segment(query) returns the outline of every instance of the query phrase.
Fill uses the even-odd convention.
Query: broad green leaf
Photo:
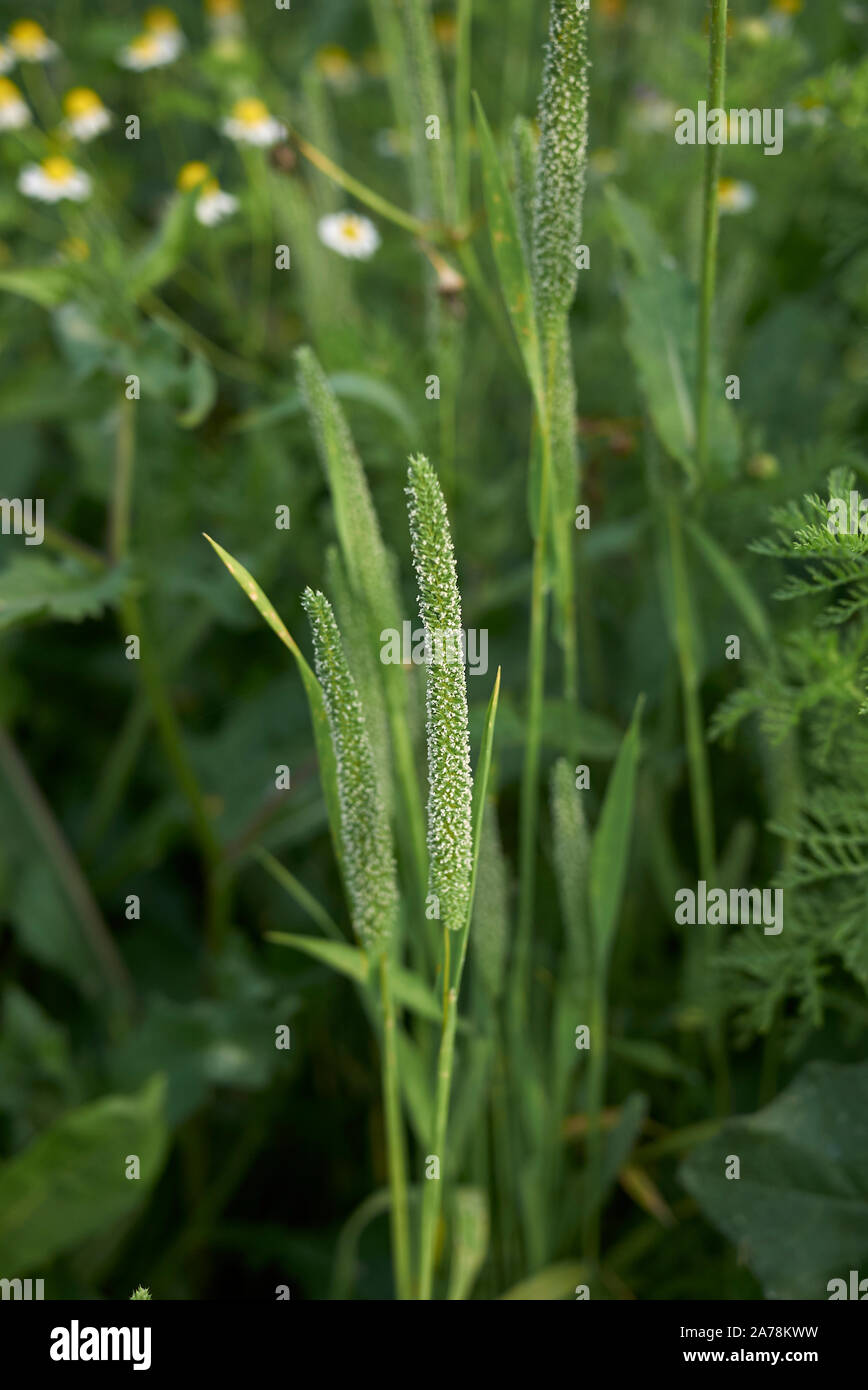
[[[643,701],[640,696],[608,782],[599,821],[593,837],[590,860],[590,894],[591,916],[594,935],[595,965],[599,977],[604,979],[620,910],[626,876],[633,820],[636,777],[640,751],[639,726]]]
[[[516,1284],[501,1296],[501,1300],[518,1301],[558,1301],[575,1296],[576,1287],[588,1283],[588,1271],[585,1265],[577,1261],[562,1261],[550,1265]]]
[[[343,864],[340,828],[340,807],[337,786],[337,771],[326,709],[321,688],[313,671],[264,592],[245,568],[207,534],[206,538],[226,567],[268,624],[295,658],[308,700],[333,846],[339,866]]]
[[[40,1274],[50,1261],[126,1218],[145,1198],[160,1175],[166,1153],[168,1136],[164,1114],[165,1079],[154,1075],[139,1092],[128,1096],[108,1096],[66,1114],[23,1151],[0,1165],[0,1268],[6,1278]],[[139,1156],[141,1179],[129,1180],[124,1171],[128,1154]]]
[[[543,415],[543,385],[540,349],[530,271],[525,259],[520,231],[515,209],[488,122],[478,96],[474,94],[482,167],[483,185],[491,242],[501,287],[539,413]]]
[[[446,1300],[464,1300],[469,1298],[488,1251],[490,1224],[487,1194],[480,1187],[461,1187],[456,1190],[452,1206],[452,1251]]]
[[[685,529],[702,557],[723,588],[727,592],[763,649],[768,651],[772,640],[771,630],[765,610],[741,571],[712,537],[698,522],[691,518],[684,518]]]
[[[298,950],[359,984],[367,984],[369,968],[368,957],[362,949],[347,942],[341,942],[280,932],[270,932],[265,934],[265,939],[275,944],[287,946]]]
[[[107,607],[114,605],[125,594],[129,581],[128,573],[122,566],[97,573],[69,557],[57,560],[30,553],[15,556],[0,574],[0,631],[24,619],[43,618],[48,620],[79,622],[87,618],[99,617]]]
[[[726,1121],[718,1135],[697,1147],[680,1167],[680,1179],[708,1218],[736,1247],[762,1285],[767,1299],[828,1300],[828,1282],[835,1277],[847,1281],[851,1268],[868,1275],[868,1170],[864,1159],[868,1149],[868,1061],[850,1065],[817,1061],[809,1063],[780,1095],[755,1114]],[[726,1176],[733,1155],[741,1164],[738,1180]]]
[[[606,190],[615,235],[628,252],[636,270],[622,278],[621,291],[627,313],[626,338],[658,436],[669,453],[682,464],[689,478],[695,472],[696,422],[695,418],[697,305],[697,290],[666,250],[643,212],[611,184]],[[729,475],[738,460],[739,442],[734,413],[722,393],[723,372],[713,353],[708,369],[711,388],[711,454],[718,474]]]

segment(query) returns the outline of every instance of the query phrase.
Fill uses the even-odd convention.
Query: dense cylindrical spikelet
[[[349,427],[333,390],[317,358],[309,347],[300,347],[296,353],[300,385],[314,430],[319,454],[329,482],[338,534],[351,585],[355,592],[364,596],[373,619],[378,624],[394,625],[398,621],[399,605],[385,547],[368,485]]]
[[[382,949],[391,932],[397,911],[398,895],[392,839],[387,814],[379,792],[374,759],[356,686],[347,665],[334,613],[324,594],[307,589],[301,598],[310,622],[314,645],[316,671],[323,693],[336,760],[345,874],[354,929],[366,949]]]
[[[567,312],[575,295],[577,283],[576,252],[580,243],[588,129],[588,105],[587,10],[577,8],[575,0],[552,0],[549,35],[539,108],[540,140],[534,220],[534,277],[538,311],[543,332],[547,335],[557,320]]]
[[[465,925],[469,901],[472,854],[472,793],[466,684],[462,645],[461,610],[454,555],[445,503],[435,474],[428,460],[420,456],[410,459],[407,494],[413,556],[419,588],[419,607],[426,638],[426,695],[429,781],[428,832],[430,885],[439,902],[441,922],[456,931]]]

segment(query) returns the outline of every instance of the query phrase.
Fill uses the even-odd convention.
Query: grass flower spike
[[[38,163],[26,164],[19,175],[17,186],[20,192],[36,200],[48,203],[54,203],[64,200],[83,202],[90,197],[92,186],[90,176],[63,156],[51,156]]]
[[[30,111],[17,86],[7,78],[0,76],[0,131],[5,131],[21,129],[30,124],[32,119]]]
[[[374,224],[368,218],[349,212],[341,212],[324,216],[320,219],[317,229],[320,241],[328,248],[347,258],[368,260],[376,251],[380,245],[380,236]]]
[[[540,136],[537,193],[534,214],[534,275],[540,319],[545,333],[568,311],[577,287],[576,248],[580,241],[588,127],[588,105],[587,12],[576,8],[575,0],[552,0],[549,36],[539,108]]]
[[[63,98],[64,121],[63,128],[73,138],[83,143],[90,142],[106,130],[112,123],[111,115],[97,94],[89,88],[72,88]]]
[[[381,951],[391,934],[398,906],[396,870],[388,817],[378,790],[375,763],[357,690],[347,664],[333,611],[324,594],[307,589],[301,599],[310,622],[314,644],[316,674],[322,687],[335,754],[341,817],[341,839],[353,927],[366,949]]]
[[[222,128],[224,133],[236,142],[263,148],[271,147],[284,139],[287,133],[286,127],[272,115],[260,98],[248,97],[236,101],[229,116],[223,122]]]
[[[28,19],[24,19],[12,24],[9,33],[9,45],[17,58],[23,62],[43,63],[59,55],[59,46],[47,36],[44,29],[38,22]]]
[[[431,891],[439,898],[441,922],[448,928],[459,931],[465,924],[469,900],[472,853],[471,805],[472,798],[466,681],[461,648],[461,610],[453,547],[444,499],[435,474],[428,460],[418,455],[410,461],[407,494],[414,563],[419,586],[419,607],[428,645],[426,660],[426,695],[429,775],[428,838]]]

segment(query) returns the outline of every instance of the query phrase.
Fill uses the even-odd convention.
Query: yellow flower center
[[[338,45],[329,44],[324,46],[317,51],[315,61],[318,69],[325,77],[342,77],[352,71],[353,67],[352,59],[346,49]]]
[[[78,237],[71,237],[63,241],[59,247],[60,253],[70,260],[78,262],[86,261],[90,255],[90,247],[86,241]]]
[[[356,220],[352,218],[348,218],[344,220],[341,229],[341,234],[344,240],[351,242],[357,242],[360,238],[360,227]]]
[[[144,34],[133,39],[129,45],[128,49],[129,53],[144,59],[150,58],[159,52],[159,46],[156,37],[152,34]]]
[[[772,0],[772,8],[777,11],[784,14],[798,14],[803,8],[804,0]]]
[[[165,7],[153,7],[146,12],[144,19],[144,28],[151,33],[168,32],[175,32],[179,27],[178,20],[172,11]]]
[[[42,26],[36,21],[25,19],[13,24],[10,29],[9,36],[13,46],[23,51],[31,50],[39,47],[46,40],[46,35]]]
[[[250,97],[241,99],[234,104],[232,113],[234,118],[245,125],[252,126],[257,125],[269,120],[269,112],[263,101],[258,98]]]
[[[76,172],[75,167],[69,159],[63,156],[51,156],[42,161],[41,167],[46,176],[53,182],[59,183],[68,181]]]
[[[202,197],[208,197],[213,196],[219,192],[219,182],[215,179],[209,179],[204,185],[202,189]]]
[[[4,77],[0,77],[0,106],[10,105],[21,100],[21,95],[20,91],[16,85],[8,79]]]
[[[208,179],[210,172],[208,165],[201,161],[193,161],[184,165],[178,174],[177,185],[181,191],[189,191],[204,183]]]
[[[101,110],[103,105],[97,94],[91,89],[80,87],[68,91],[63,100],[63,107],[66,115],[73,118]]]
[[[721,178],[718,183],[718,193],[720,198],[725,199],[731,198],[736,192],[738,188],[738,182],[730,178]]]
[[[237,13],[240,9],[240,5],[239,0],[205,0],[205,7],[208,12],[215,15],[223,15]]]

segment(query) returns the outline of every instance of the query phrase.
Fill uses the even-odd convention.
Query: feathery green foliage
[[[413,556],[419,591],[419,609],[426,636],[426,695],[429,785],[428,812],[429,883],[439,902],[440,919],[450,930],[459,930],[465,925],[469,900],[472,859],[472,795],[466,682],[461,645],[462,617],[453,546],[444,499],[434,471],[426,458],[417,455],[409,463],[407,495]]]
[[[540,142],[538,159],[533,242],[536,301],[544,338],[554,330],[571,305],[577,288],[576,248],[580,243],[588,132],[588,70],[587,41],[588,11],[578,8],[573,0],[551,0],[550,25],[539,106]]]
[[[358,693],[346,662],[334,613],[324,594],[306,589],[302,601],[309,618],[314,644],[316,670],[325,701],[334,746],[341,813],[341,831],[347,887],[354,930],[367,949],[382,949],[393,930],[397,912],[398,894],[393,849],[387,814],[379,793],[374,760]]]

